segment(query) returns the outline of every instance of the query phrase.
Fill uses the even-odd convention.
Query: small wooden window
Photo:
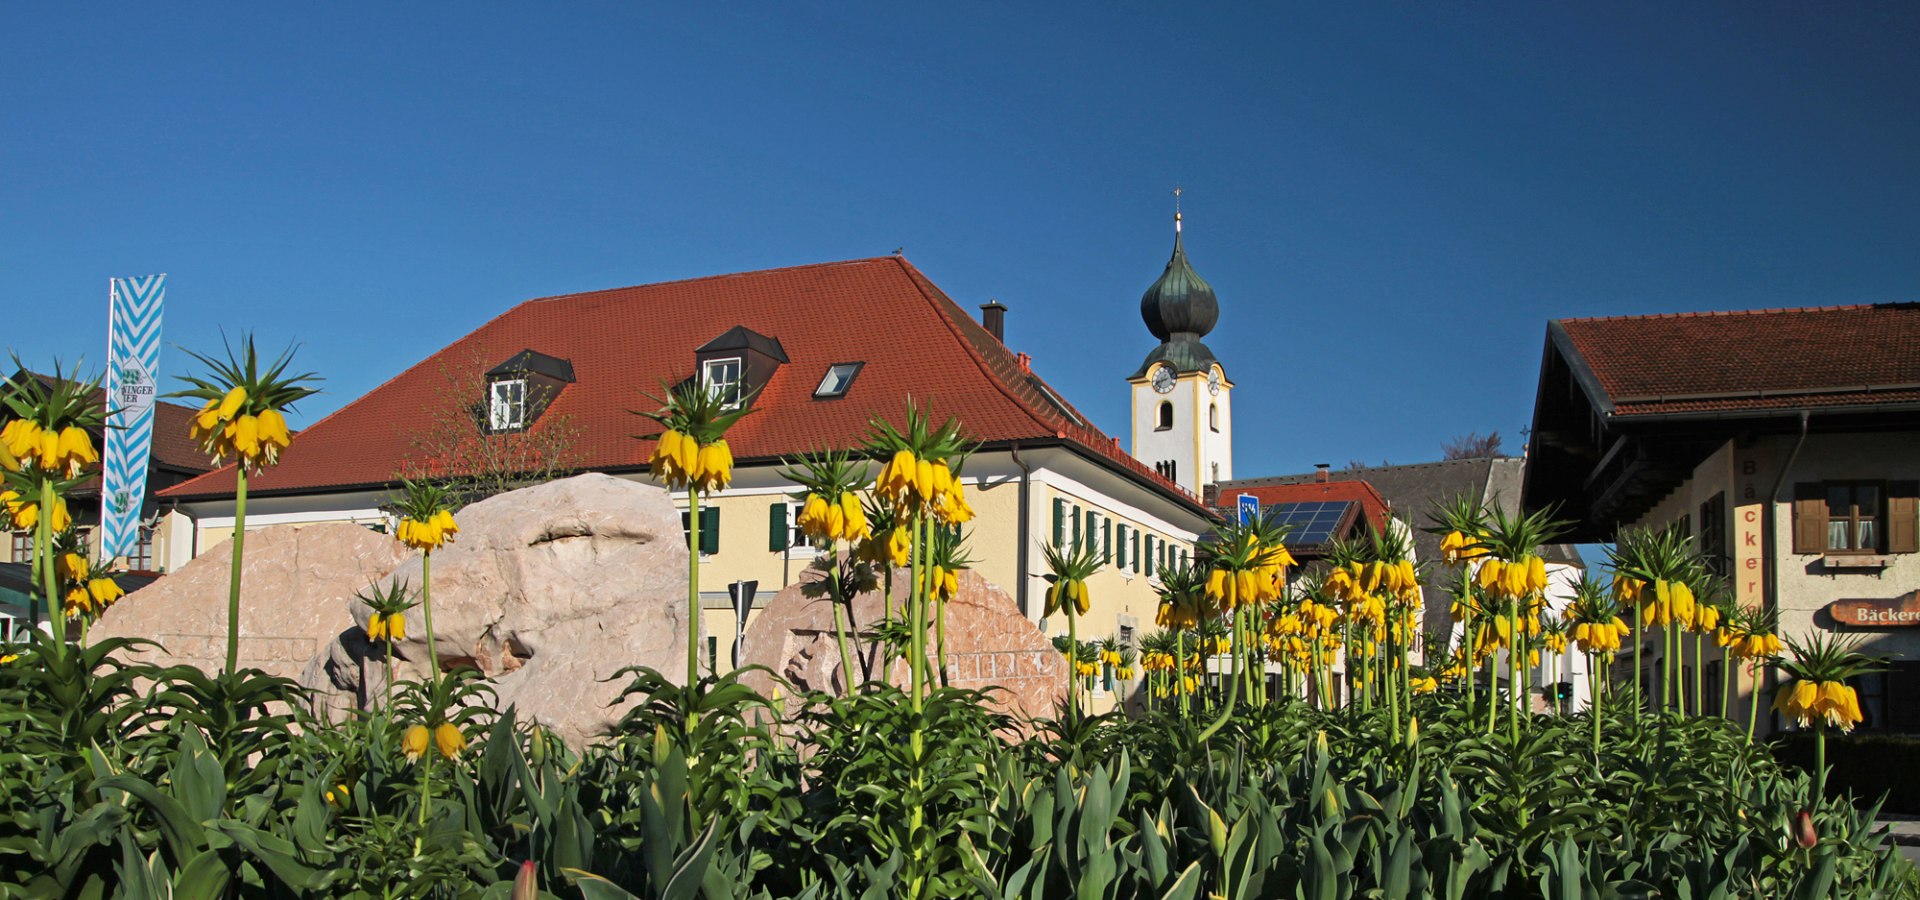
[[[1727,536],[1728,524],[1725,493],[1717,493],[1699,507],[1699,531],[1697,545],[1709,571],[1725,577],[1731,570],[1731,563],[1727,550]]]
[[[1174,411],[1171,402],[1163,400],[1158,406],[1157,411],[1156,431],[1163,431],[1170,430],[1173,426]]]
[[[1920,552],[1920,486],[1913,482],[1837,481],[1796,484],[1793,508],[1793,552],[1807,554],[1867,554]]]
[[[1826,487],[1827,533],[1825,551],[1831,553],[1880,553],[1882,533],[1882,486],[1875,483],[1828,483]]]

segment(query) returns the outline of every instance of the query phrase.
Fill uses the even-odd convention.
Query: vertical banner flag
[[[102,558],[108,561],[129,554],[136,546],[152,445],[165,274],[140,277],[110,279],[109,347],[105,398],[110,412],[104,437],[105,450],[102,469]]]

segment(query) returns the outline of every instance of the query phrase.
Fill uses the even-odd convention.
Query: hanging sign
[[[1858,599],[1842,599],[1829,604],[1828,610],[1837,623],[1850,626],[1872,628],[1905,627],[1920,627],[1920,589],[1892,598]]]

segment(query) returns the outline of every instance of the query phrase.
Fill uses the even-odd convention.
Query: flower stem
[[[421,755],[422,771],[420,808],[418,815],[418,832],[415,839],[414,854],[417,859],[422,854],[427,827],[430,801],[430,784],[434,750],[430,734],[428,749]]]
[[[428,654],[429,669],[433,685],[437,685],[440,678],[434,629],[432,621],[430,596],[431,574],[431,560],[432,550],[423,551],[422,568],[421,606]]]
[[[237,670],[240,604],[247,493],[246,466],[243,460],[236,468],[236,498],[234,528],[233,532],[228,607],[228,631],[226,653],[226,672],[231,673]]]
[[[697,684],[699,679],[698,657],[701,609],[699,593],[699,573],[701,524],[700,493],[696,485],[688,484],[689,510],[689,598],[687,652],[687,687],[691,688]]]
[[[1816,720],[1815,749],[1815,785],[1813,801],[1809,806],[1816,808],[1824,801],[1827,776],[1826,755],[1826,726],[1824,720]]]
[[[834,556],[834,565],[828,575],[834,613],[836,636],[841,657],[844,683],[847,695],[851,696],[854,692],[856,685],[854,678],[853,659],[851,655],[844,618],[843,605],[849,602],[841,596],[841,571],[842,559],[836,550],[830,549]]]
[[[54,496],[52,482],[43,476],[41,480],[38,504],[39,512],[35,536],[36,556],[40,563],[42,581],[53,638],[55,654],[62,655],[66,652],[66,622],[65,612],[57,592],[56,566],[52,550],[52,533],[51,524]]]
[[[1190,699],[1189,694],[1185,689],[1187,658],[1185,651],[1185,643],[1186,631],[1183,627],[1176,631],[1176,665],[1172,676],[1178,679],[1180,712],[1183,718],[1190,717]]]
[[[1078,654],[1076,602],[1071,596],[1064,605],[1067,618],[1069,641],[1067,652],[1068,699],[1069,722],[1078,720]]]

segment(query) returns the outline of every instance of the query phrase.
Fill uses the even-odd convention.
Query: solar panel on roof
[[[1285,541],[1288,545],[1301,546],[1324,544],[1333,538],[1335,531],[1352,505],[1352,501],[1309,501],[1303,502],[1275,504],[1267,507],[1262,515],[1269,524],[1289,527]]]

